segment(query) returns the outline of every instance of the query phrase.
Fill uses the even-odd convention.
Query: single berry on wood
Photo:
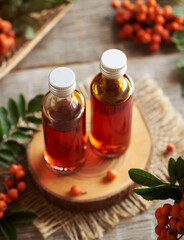
[[[166,147],[166,152],[169,153],[173,153],[175,150],[175,146],[172,144],[168,144]]]
[[[111,181],[113,180],[117,177],[117,173],[118,174],[116,169],[112,169],[108,170],[106,175],[107,179]]]

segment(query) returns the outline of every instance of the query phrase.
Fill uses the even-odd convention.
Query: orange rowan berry
[[[154,14],[155,16],[155,8],[151,6],[148,6],[148,7],[147,11],[149,15],[150,15]]]
[[[157,4],[156,0],[147,0],[148,7],[149,6],[153,6],[154,8]]]
[[[152,32],[152,29],[151,28],[147,28],[146,27],[145,32],[150,34],[151,36]]]
[[[170,38],[170,34],[168,29],[163,29],[162,33],[161,34],[161,35],[164,40],[168,40],[166,39]]]
[[[178,22],[174,21],[175,22],[170,23],[170,29],[174,31],[177,31],[181,29],[181,27]]]
[[[175,150],[175,146],[172,144],[168,144],[166,147],[166,152],[169,153],[173,153]]]
[[[10,173],[12,174],[16,174],[19,169],[19,165],[15,164],[12,164],[10,169],[9,170]]]
[[[124,8],[128,8],[131,3],[130,4],[130,0],[123,0],[122,5]]]
[[[176,228],[177,230],[180,234],[184,234],[184,221],[178,221]]]
[[[145,32],[144,36],[141,37],[141,43],[146,44],[150,42],[151,42],[151,34],[150,34],[146,32]]]
[[[19,196],[18,190],[15,188],[13,188],[8,191],[8,196],[14,201],[18,200]]]
[[[156,15],[155,22],[158,24],[164,25],[165,24],[165,20],[163,16],[159,15],[157,17]]]
[[[180,209],[180,205],[177,203],[176,203],[172,206],[171,211],[171,216],[174,218],[178,218],[178,216]]]
[[[155,228],[155,232],[157,235],[161,235],[160,234],[162,230],[162,228],[161,228],[157,225]]]
[[[138,13],[136,17],[137,21],[139,22],[143,22],[147,20],[147,17],[145,13]]]
[[[169,220],[169,223],[171,230],[176,230],[176,226],[178,221],[176,219],[172,218]]]
[[[175,20],[179,25],[183,25],[184,23],[184,19],[181,17],[176,17]]]
[[[163,9],[164,9],[164,14],[167,18],[167,16],[172,14],[172,7],[169,5],[165,5]]]
[[[4,20],[0,22],[0,30],[5,33],[6,33],[12,29],[12,25],[9,21],[5,20]]]
[[[160,34],[161,35],[164,28],[163,27],[161,24],[155,24],[153,28],[154,32]]]
[[[139,6],[138,11],[142,13],[147,13],[148,9],[148,7],[144,4],[143,4]]]
[[[24,192],[26,190],[27,186],[25,182],[23,181],[22,181],[17,184],[17,188],[19,192]]]
[[[115,179],[117,176],[117,170],[115,169],[111,169],[109,170],[108,170],[106,175],[107,179],[111,181]]]
[[[70,190],[70,191],[73,196],[77,196],[81,194],[81,188],[77,185],[73,185]]]
[[[162,217],[162,211],[161,213],[162,207],[160,207],[156,209],[155,214],[156,219],[158,219],[161,215]]]
[[[153,43],[149,45],[149,51],[154,52],[154,51],[158,51],[160,48],[160,44],[155,42],[153,42]]]
[[[162,215],[169,216],[170,215],[171,207],[172,207],[171,204],[165,203],[167,204],[164,204],[161,210]]]
[[[7,205],[5,201],[1,200],[0,201],[0,211],[5,211],[7,209]]]
[[[24,177],[25,175],[25,171],[23,170],[18,170],[15,176],[16,176],[16,179],[20,179]]]
[[[10,178],[8,178],[4,180],[4,185],[8,188],[12,188],[14,185],[14,181]]]
[[[121,1],[119,0],[112,0],[111,5],[113,8],[119,8],[121,5]]]
[[[163,228],[168,224],[169,220],[167,216],[161,216],[157,219],[158,225],[160,228]]]
[[[162,39],[160,35],[155,33],[155,34],[152,35],[152,42],[156,43],[160,43]]]
[[[4,193],[0,193],[0,200],[6,201],[7,195]]]
[[[135,0],[135,2],[137,5],[141,5],[144,4],[144,0]]]
[[[1,220],[4,216],[4,212],[2,211],[0,211],[0,218]]]

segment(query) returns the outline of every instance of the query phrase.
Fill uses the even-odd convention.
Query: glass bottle
[[[92,80],[91,87],[91,130],[89,136],[89,142],[93,149],[103,157],[112,158],[116,157],[125,152],[128,147],[130,141],[132,112],[133,100],[134,84],[131,78],[126,74],[127,66],[127,59],[125,54],[121,51],[117,49],[109,49],[102,54],[100,64],[100,68],[101,72]]]
[[[85,160],[86,138],[86,115],[85,102],[84,98],[81,93],[75,90],[76,85],[75,76],[72,70],[68,68],[64,67],[55,68],[50,74],[49,79],[49,91],[44,97],[42,101],[42,115],[44,135],[45,145],[44,158],[47,164],[50,168],[59,172],[62,174],[69,174],[79,169]]]

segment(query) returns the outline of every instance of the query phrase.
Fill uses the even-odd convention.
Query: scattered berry
[[[81,194],[81,190],[79,186],[75,185],[73,185],[70,190],[70,191],[73,196],[77,196]]]
[[[113,180],[117,177],[117,170],[115,169],[111,169],[108,171],[107,172],[106,176],[108,180],[112,181]]]
[[[169,154],[174,152],[175,150],[175,146],[172,144],[168,144],[166,147],[166,152],[169,153]]]

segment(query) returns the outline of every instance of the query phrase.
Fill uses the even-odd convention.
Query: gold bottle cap
[[[75,75],[73,71],[71,69],[64,67],[58,67],[51,71],[51,72],[49,76],[49,89],[52,93],[53,94],[59,97],[64,98],[68,96],[74,92],[76,87]]]
[[[121,51],[117,49],[109,49],[102,54],[100,63],[100,67],[102,74],[108,78],[112,79],[116,79],[122,76],[126,73],[127,67],[127,58],[125,54]]]

